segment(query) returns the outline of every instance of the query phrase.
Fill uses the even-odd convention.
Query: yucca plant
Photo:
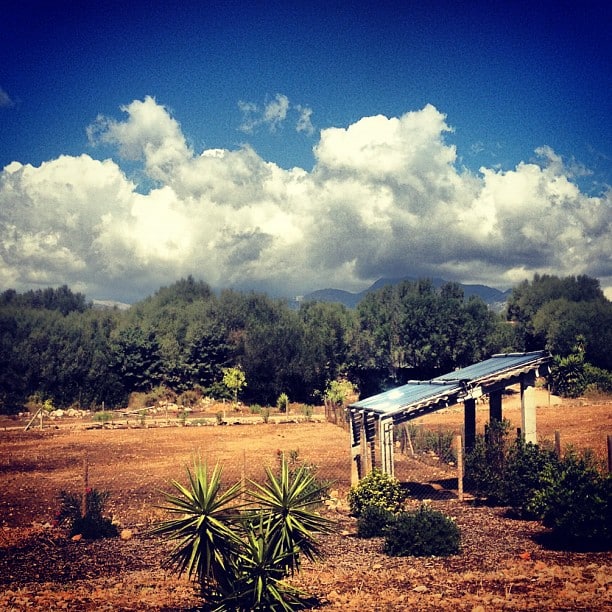
[[[303,465],[295,470],[290,470],[288,462],[283,456],[281,460],[278,478],[270,468],[266,468],[267,481],[263,485],[250,481],[253,488],[248,495],[260,505],[255,516],[262,514],[267,517],[269,529],[275,543],[280,565],[287,572],[293,572],[299,569],[300,553],[304,554],[308,559],[313,560],[319,556],[318,544],[312,535],[319,533],[330,533],[333,528],[333,522],[321,516],[311,508],[319,503],[327,487],[326,485],[317,485],[313,472]]]
[[[239,482],[223,492],[221,488],[221,467],[217,464],[209,477],[207,466],[197,461],[194,466],[193,472],[187,467],[189,486],[185,487],[177,481],[171,481],[177,494],[165,493],[166,505],[160,507],[180,517],[162,522],[151,530],[151,534],[164,536],[177,541],[165,565],[175,568],[179,574],[186,572],[190,578],[197,577],[201,585],[203,594],[213,600],[231,588],[233,567],[233,562],[243,544],[240,535],[241,517],[237,501],[242,492]]]
[[[251,521],[245,524],[246,530],[241,549],[235,560],[234,574],[235,578],[231,592],[224,597],[219,606],[215,608],[215,612],[220,612],[240,610],[283,611],[287,612],[305,608],[313,603],[307,594],[284,582],[288,558],[300,552],[283,550],[283,546],[268,517],[260,514],[258,523]]]

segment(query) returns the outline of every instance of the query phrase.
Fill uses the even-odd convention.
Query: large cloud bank
[[[66,284],[93,297],[133,301],[189,273],[217,287],[255,288],[289,296],[325,286],[359,289],[381,276],[432,275],[460,281],[507,286],[537,273],[587,274],[600,278],[604,287],[612,287],[612,191],[593,198],[579,191],[570,169],[546,146],[538,150],[539,163],[522,163],[509,172],[483,167],[478,175],[458,167],[445,116],[431,105],[400,117],[368,116],[345,128],[323,129],[314,150],[315,164],[311,172],[298,168],[287,170],[259,157],[253,149],[193,151],[175,118],[151,97],[124,106],[123,121],[101,117],[87,130],[92,143],[114,147],[116,159],[97,160],[88,155],[59,157],[35,167],[14,161],[0,173],[0,286],[18,288]],[[124,161],[141,164],[147,192],[126,176]]]

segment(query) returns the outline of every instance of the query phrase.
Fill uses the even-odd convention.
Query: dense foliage
[[[360,517],[367,508],[373,506],[389,511],[393,513],[399,511],[404,500],[405,496],[397,479],[383,472],[380,469],[376,468],[371,471],[349,490],[348,499],[350,510],[353,516]]]
[[[461,536],[459,528],[453,519],[423,503],[417,510],[401,512],[391,520],[385,530],[384,553],[393,556],[448,556],[459,553],[460,549]]]
[[[612,370],[612,355],[609,350],[612,340],[612,302],[606,299],[602,291],[598,280],[587,276],[572,276],[561,278],[554,276],[536,274],[531,282],[526,280],[514,288],[508,302],[507,316],[516,326],[519,347],[528,350],[549,349],[552,353],[565,357],[574,352],[576,343],[579,337],[583,338],[584,357],[585,361],[600,368]]]
[[[552,450],[526,442],[520,437],[510,442],[507,424],[492,424],[489,429],[494,435],[479,437],[475,447],[466,459],[466,482],[473,492],[492,503],[509,506],[517,517],[541,520],[550,530],[550,543],[564,548],[588,550],[609,550],[612,545],[612,531],[610,519],[612,511],[612,474],[602,472],[592,454],[588,451],[580,455],[570,449],[560,458]]]
[[[473,363],[499,351],[547,348],[565,358],[570,355],[578,337],[583,337],[586,384],[609,388],[610,353],[607,347],[612,343],[612,304],[603,297],[598,280],[584,277],[562,279],[539,275],[515,288],[508,306],[508,321],[492,312],[479,298],[464,299],[461,287],[451,282],[436,290],[430,281],[405,282],[369,293],[354,311],[339,304],[308,302],[293,310],[286,302],[259,294],[231,291],[213,292],[206,283],[187,277],[125,310],[94,308],[83,296],[64,287],[18,293],[11,289],[0,293],[0,412],[20,412],[30,396],[51,400],[55,407],[110,408],[124,404],[131,393],[164,389],[178,397],[187,392],[237,398],[222,381],[229,368],[240,368],[248,384],[240,388],[240,399],[248,403],[273,406],[283,393],[294,402],[318,403],[334,389],[329,385],[340,380],[366,396],[413,378],[426,378]]]

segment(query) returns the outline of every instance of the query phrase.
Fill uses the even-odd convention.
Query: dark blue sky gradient
[[[458,164],[477,170],[481,165],[508,168],[533,158],[534,148],[544,145],[592,170],[590,190],[598,191],[612,179],[610,2],[471,2],[366,2],[250,3],[181,2],[174,6],[166,2],[37,2],[26,0],[13,5],[0,26],[0,86],[15,104],[0,110],[0,167],[14,160],[37,165],[61,154],[103,156],[105,152],[88,146],[85,130],[98,114],[120,117],[119,106],[150,94],[173,111],[196,152],[213,147],[235,148],[248,141],[262,157],[286,167],[297,165],[310,169],[318,130],[332,126],[344,127],[362,117],[379,113],[394,117],[431,103],[444,113],[455,131],[446,140],[458,146]],[[247,135],[238,130],[242,117],[237,105],[240,100],[261,103],[281,92],[293,102],[312,108],[316,133],[311,136],[288,129]]]

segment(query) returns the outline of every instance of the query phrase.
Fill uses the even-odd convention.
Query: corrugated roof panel
[[[430,382],[413,382],[357,402],[351,405],[351,408],[361,409],[381,413],[385,413],[392,412],[402,407],[406,407],[419,404],[427,400],[442,397],[453,393],[462,388],[462,385],[457,383],[437,384]]]
[[[442,381],[465,380],[471,382],[483,378],[487,378],[501,372],[518,368],[528,364],[548,357],[547,351],[535,351],[537,352],[503,354],[495,355],[486,360],[470,366],[449,373],[436,378],[433,380]]]
[[[407,384],[351,404],[350,408],[390,416],[402,411],[419,410],[428,405],[433,405],[450,397],[455,403],[461,395],[462,390],[469,386],[477,385],[498,375],[503,379],[506,372],[511,376],[521,373],[532,364],[536,367],[541,363],[547,362],[551,358],[546,350],[527,353],[515,353],[495,355],[488,359],[476,364],[449,373],[429,381],[412,381]]]

